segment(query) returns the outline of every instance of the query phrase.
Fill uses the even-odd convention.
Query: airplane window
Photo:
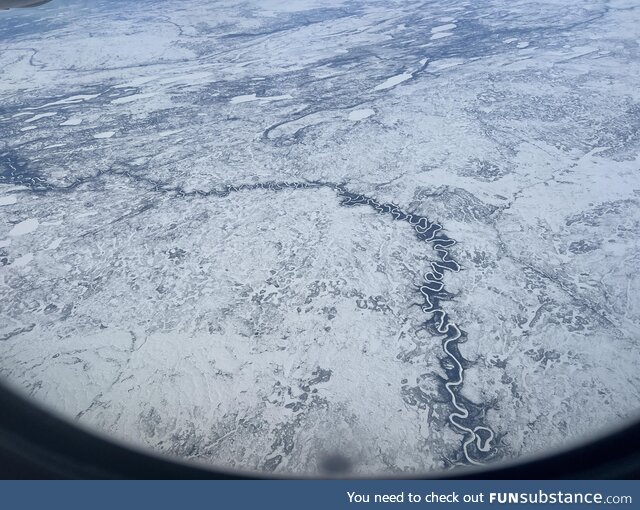
[[[283,475],[399,476],[499,463],[550,451],[608,431],[640,415],[639,173],[640,125],[638,6],[626,0],[569,2],[364,0],[170,1],[9,0],[0,4],[0,378],[37,402],[93,431],[179,459],[227,469]]]

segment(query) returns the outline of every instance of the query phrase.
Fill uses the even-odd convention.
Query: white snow
[[[38,120],[44,118],[52,117],[58,114],[56,113],[58,112],[49,112],[45,113],[37,114],[30,118],[26,120],[25,119],[25,123],[30,123]]]
[[[453,23],[450,23],[442,25],[435,27],[431,28],[431,33],[434,34],[440,32],[447,32],[451,30],[456,28],[457,25]]]
[[[259,101],[263,101],[267,102],[272,101],[277,101],[289,99],[293,97],[289,95],[270,96],[258,97],[255,93],[253,94],[236,96],[230,99],[230,104],[239,104],[248,102]]]
[[[71,96],[67,98],[52,102],[43,105],[38,107],[26,108],[32,110],[36,110],[46,108],[53,106],[72,104],[80,103],[98,97],[100,94],[88,95],[77,95]]]
[[[112,104],[125,104],[144,99],[150,98],[158,95],[158,93],[138,93],[140,94],[135,94],[118,98],[111,101]]]
[[[159,138],[163,138],[175,135],[180,133],[184,131],[184,129],[177,129],[173,130],[170,130],[159,132],[158,135]]]
[[[242,191],[226,197],[179,194],[174,191],[223,189],[225,185],[288,180],[337,183],[438,220],[459,244],[451,252],[465,270],[443,277],[452,298],[441,305],[468,335],[460,353],[477,364],[465,371],[459,394],[490,408],[480,419],[504,438],[495,453],[516,456],[572,440],[640,410],[639,380],[640,276],[635,269],[637,241],[638,140],[633,137],[633,104],[638,103],[636,43],[640,8],[605,10],[594,0],[575,10],[556,0],[534,4],[523,0],[467,5],[436,1],[423,8],[405,1],[363,2],[346,14],[344,0],[275,0],[245,3],[190,0],[188,9],[167,9],[157,2],[131,2],[124,17],[86,2],[87,11],[64,9],[64,22],[88,30],[69,30],[44,21],[57,7],[20,12],[40,29],[3,42],[0,54],[1,164],[12,165],[18,185],[30,170],[57,187],[104,171],[109,160],[132,166],[140,182],[119,170],[99,178],[99,185],[71,187],[66,193],[40,193],[1,183],[0,242],[8,262],[2,281],[0,323],[21,332],[0,344],[1,371],[10,382],[33,388],[33,395],[86,424],[161,450],[256,470],[282,454],[278,474],[317,472],[317,449],[335,448],[356,459],[355,474],[384,475],[389,468],[421,472],[439,467],[445,454],[460,460],[467,438],[451,428],[437,382],[420,375],[446,376],[441,342],[425,330],[416,287],[434,255],[409,226],[369,207],[345,208],[332,190]],[[316,388],[323,404],[293,412],[283,406],[295,402],[318,367],[332,371],[331,379]],[[538,49],[526,29],[555,19],[564,29],[548,31]],[[326,9],[327,19],[298,25],[308,9]],[[293,444],[290,454],[272,446],[285,430]],[[427,407],[401,399],[420,389]],[[466,24],[484,28],[462,39]],[[23,121],[56,110],[51,120]],[[36,228],[16,223],[28,218],[40,219]],[[595,317],[580,308],[587,301]],[[587,22],[598,11],[598,23]]]
[[[457,59],[454,58],[450,59],[444,59],[430,62],[429,69],[435,71],[442,70],[458,66],[464,64],[465,61],[462,59]]]
[[[392,88],[399,84],[412,78],[413,74],[414,73],[406,72],[401,74],[391,77],[386,80],[381,84],[378,85],[372,90],[377,91],[384,90]]]
[[[434,34],[433,34],[430,39],[432,40],[436,40],[451,36],[452,35],[454,35],[450,32],[439,32]]]
[[[34,218],[31,218],[18,223],[13,227],[9,233],[10,236],[19,236],[31,233],[35,231],[38,228],[39,224],[38,220]]]
[[[101,132],[93,135],[93,138],[98,139],[107,139],[112,137],[116,134],[115,133],[114,131],[108,131],[104,132]]]
[[[29,264],[34,258],[34,257],[33,253],[28,253],[18,258],[13,262],[13,266],[18,267],[23,267]]]
[[[362,109],[351,111],[348,116],[349,121],[359,121],[371,117],[376,113],[373,109],[368,108],[366,109]]]
[[[83,121],[83,119],[79,117],[74,116],[61,123],[60,126],[76,126],[80,125]]]
[[[236,96],[230,99],[231,104],[238,104],[248,102],[255,101],[258,99],[255,93],[253,94]]]
[[[577,58],[591,54],[599,51],[598,48],[589,46],[578,46],[572,48],[573,53],[570,58]],[[601,55],[605,55],[610,52],[600,52]]]
[[[269,101],[280,101],[290,99],[292,99],[292,96],[288,94],[284,94],[284,95],[273,96],[263,97],[264,98],[259,98],[260,100]]]
[[[17,201],[17,197],[14,195],[8,195],[4,196],[0,196],[0,206],[11,205],[15,204]]]
[[[143,77],[139,77],[131,80],[125,83],[117,85],[113,87],[114,89],[129,88],[134,88],[148,83],[156,80],[160,78],[160,76],[145,76]]]
[[[63,238],[58,238],[53,241],[50,244],[46,249],[49,250],[54,250],[58,249],[61,244],[63,240]]]

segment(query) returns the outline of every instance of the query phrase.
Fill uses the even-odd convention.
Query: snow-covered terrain
[[[640,279],[638,275],[640,220],[640,9],[631,0],[426,2],[408,0],[110,1],[55,0],[35,9],[0,12],[0,374],[3,380],[78,422],[133,443],[211,465],[288,474],[323,474],[339,465],[345,474],[409,473],[494,462],[552,449],[606,430],[640,414]]]

